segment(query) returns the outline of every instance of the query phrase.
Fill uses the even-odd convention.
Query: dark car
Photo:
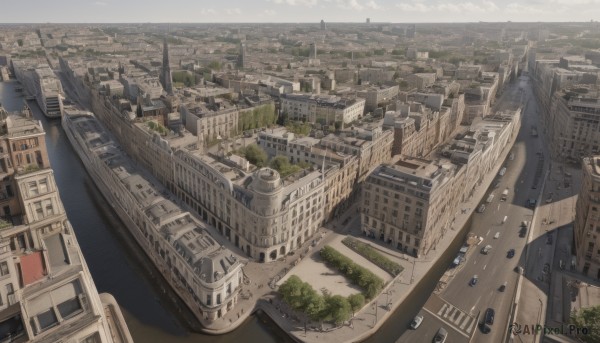
[[[553,243],[553,236],[550,234],[548,234],[547,237],[547,242],[545,242],[549,245],[552,245]]]
[[[521,227],[519,233],[519,237],[523,238],[526,237],[527,232],[527,228],[525,227]]]
[[[506,288],[507,284],[507,282],[504,282],[499,288],[498,290],[501,292],[504,292]]]
[[[485,313],[485,324],[493,325],[495,313],[494,309],[490,308],[488,308]]]
[[[515,253],[515,249],[510,249],[507,253],[507,258],[511,258],[514,257]]]
[[[479,326],[480,330],[483,334],[488,334],[491,330],[491,328],[483,322],[481,322]]]
[[[476,275],[475,274],[471,280],[470,279],[469,285],[471,286],[475,286],[477,284],[478,280],[478,276]]]

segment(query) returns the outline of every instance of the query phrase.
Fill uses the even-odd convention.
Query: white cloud
[[[231,15],[238,15],[242,13],[241,9],[239,8],[227,8],[229,9],[225,9],[226,14]]]
[[[498,10],[499,8],[494,2],[485,0],[484,1],[474,2],[441,2],[429,4],[425,4],[421,2],[401,3],[395,5],[402,10],[408,12],[431,12],[435,11],[444,12],[463,13],[467,12],[474,13],[492,12]]]
[[[272,2],[276,4],[285,4],[293,6],[299,5],[300,6],[305,6],[310,7],[315,6],[318,2],[318,0],[268,0],[266,1]]]
[[[200,10],[200,14],[203,15],[212,15],[216,14],[216,11],[213,9],[208,9],[204,8]]]
[[[96,1],[95,0],[94,5],[99,6],[107,6],[108,4],[107,2],[101,1]]]
[[[509,13],[518,14],[539,13],[548,12],[538,7],[528,5],[524,5],[517,3],[509,3],[504,9],[505,12]]]
[[[364,5],[368,8],[376,10],[383,8],[374,1],[375,0],[370,0]]]
[[[275,11],[271,9],[266,9],[265,11],[264,9],[264,14],[269,16],[273,16],[276,15],[276,11]]]

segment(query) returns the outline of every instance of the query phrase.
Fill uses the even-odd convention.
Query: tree
[[[358,293],[348,296],[348,300],[350,307],[352,311],[352,317],[354,317],[356,311],[360,310],[363,306],[365,302],[365,298],[364,297],[361,293]]]
[[[266,153],[258,146],[256,144],[252,144],[248,146],[247,146],[244,152],[245,158],[251,163],[255,165],[260,168],[264,166],[265,165],[268,158]]]
[[[275,157],[270,161],[270,167],[277,170],[278,171],[282,171],[290,167],[290,163],[287,157],[285,156],[280,155]]]
[[[300,308],[302,305],[300,301],[302,288],[304,284],[298,276],[292,274],[279,288],[279,292],[286,303],[290,304],[291,308]]]
[[[571,316],[571,323],[575,325],[579,329],[587,328],[587,332],[585,333],[582,332],[577,334],[577,337],[583,341],[589,343],[596,342],[600,342],[600,306],[594,306],[596,307],[583,308],[578,311],[574,312]]]
[[[339,295],[334,295],[325,299],[327,312],[327,317],[331,317],[332,321],[336,324],[341,324],[350,318],[351,307],[348,300],[346,298]]]

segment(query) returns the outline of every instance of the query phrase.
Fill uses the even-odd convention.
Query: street
[[[471,230],[472,234],[482,237],[483,241],[470,247],[465,261],[449,272],[451,276],[447,286],[437,295],[432,295],[421,312],[426,314],[424,322],[419,329],[405,334],[401,337],[400,342],[411,342],[411,338],[429,331],[434,332],[442,326],[450,332],[458,334],[458,339],[451,342],[463,341],[468,342],[472,334],[474,342],[501,342],[505,334],[516,288],[518,274],[515,270],[516,266],[525,264],[523,252],[527,242],[527,237],[519,237],[520,224],[524,221],[528,222],[528,234],[534,211],[526,206],[529,199],[538,199],[543,181],[537,170],[546,170],[545,165],[548,157],[537,153],[543,149],[539,138],[530,136],[530,127],[537,124],[537,104],[533,101],[528,101],[532,93],[526,75],[522,77],[509,87],[498,102],[499,111],[523,99],[526,104],[523,109],[521,129],[512,150],[514,159],[507,158],[505,165],[507,169],[505,175],[496,177],[499,183],[495,189],[493,184],[487,194],[495,194],[491,203],[485,203],[487,195],[482,199],[486,206],[485,212],[474,214]],[[493,308],[496,313],[495,320],[490,333],[484,335],[474,324],[480,320],[487,308]],[[501,201],[500,196],[504,190],[508,190],[507,201]],[[476,274],[479,280],[476,285],[470,287],[469,283]],[[481,249],[490,244],[491,250],[486,254],[482,254]],[[510,249],[515,249],[515,256],[508,259],[507,254]],[[499,289],[506,281],[506,288],[503,293]]]

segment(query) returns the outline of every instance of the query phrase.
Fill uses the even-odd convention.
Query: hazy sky
[[[579,21],[600,20],[600,0],[209,0],[25,0],[0,0],[0,23],[31,22],[319,22],[322,18],[327,22],[362,22],[369,16],[372,22],[450,22],[481,21]]]

